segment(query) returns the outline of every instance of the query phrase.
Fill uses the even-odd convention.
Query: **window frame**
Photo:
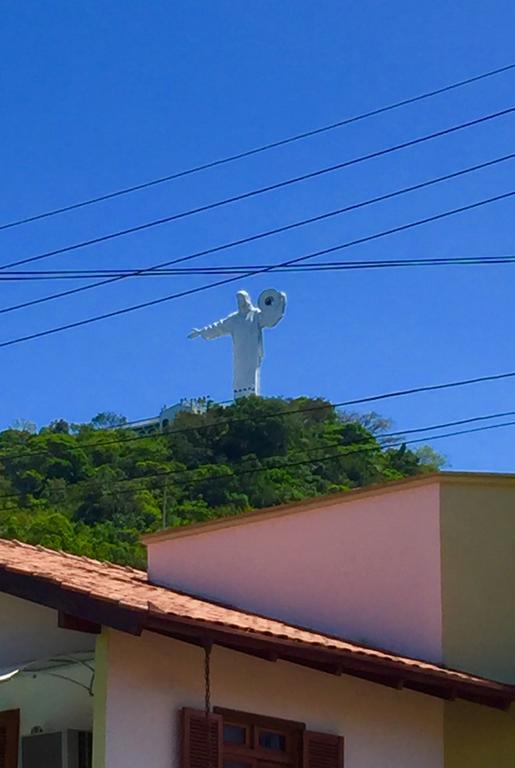
[[[223,727],[221,748],[222,754],[222,764],[229,761],[243,763],[251,768],[302,768],[302,740],[305,729],[305,724],[300,722],[214,706],[213,713],[222,716],[223,726],[232,725],[246,728],[245,744],[227,744],[223,739]],[[276,750],[260,746],[259,737],[262,732],[277,733],[285,737],[285,750]]]

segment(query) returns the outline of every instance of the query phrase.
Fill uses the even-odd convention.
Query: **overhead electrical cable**
[[[380,157],[478,125],[483,124],[494,119],[510,115],[515,112],[515,105],[508,108],[435,132],[363,155],[326,167],[278,182],[183,211],[138,225],[113,232],[36,255],[1,265],[0,270],[8,269],[88,247],[129,235],[222,207],[230,204],[248,199],[347,168],[356,164]]]
[[[225,264],[214,266],[151,270],[151,269],[139,271],[134,268],[127,268],[122,271],[112,270],[85,270],[41,271],[0,274],[0,282],[51,281],[89,279],[107,274],[125,277],[188,277],[233,274],[244,275],[250,270],[261,270],[273,268],[274,264]],[[277,273],[330,272],[367,269],[438,266],[481,266],[515,264],[515,254],[493,256],[471,256],[370,260],[318,262],[314,264],[303,264],[273,269]]]
[[[246,416],[239,416],[183,427],[168,429],[164,432],[159,431],[152,434],[130,434],[122,439],[118,437],[110,440],[103,438],[87,442],[78,442],[73,445],[58,443],[53,447],[69,450],[84,450],[108,447],[113,445],[124,446],[135,441],[147,440],[153,437],[166,438],[173,435],[205,431],[222,427],[228,427],[237,423],[250,423],[254,425],[273,419],[283,418],[294,415],[301,415],[324,410],[330,410],[412,395],[461,387],[471,385],[515,378],[515,371],[442,383],[434,385],[425,385],[402,390],[396,390],[375,395],[332,403],[330,402],[290,409],[275,413],[263,414],[257,419]],[[437,429],[515,415],[515,411],[505,411],[436,425],[427,429]],[[9,453],[0,454],[0,463],[40,455],[52,454],[52,449],[45,447]],[[127,429],[131,425],[137,426],[153,420],[149,418],[127,422],[116,429],[121,430]],[[406,429],[388,434],[392,435],[407,434]],[[414,430],[418,433],[426,428]],[[113,428],[99,431],[108,432]]]
[[[299,257],[275,264],[259,270],[251,270],[243,276],[250,277],[271,272],[278,268],[286,267],[313,258],[340,250],[376,240],[452,216],[503,200],[507,200],[515,196],[515,189],[507,192],[434,215],[420,219],[366,236]],[[240,274],[220,280],[158,298],[87,318],[0,342],[0,349],[80,327],[157,305],[188,296],[193,295],[240,280]]]
[[[250,236],[192,253],[186,256],[180,257],[126,273],[112,275],[97,282],[11,305],[0,309],[0,314],[8,313],[80,293],[129,278],[156,273],[165,268],[226,250],[314,223],[323,221],[339,215],[363,208],[373,204],[382,202],[453,179],[515,159],[515,152],[447,174],[361,201],[322,214],[258,233]],[[225,274],[225,271],[217,272],[215,267],[209,267],[210,272],[200,272],[200,274]],[[0,282],[6,273],[0,272]],[[247,267],[245,271],[252,267]]]
[[[509,416],[515,416],[515,411],[507,411],[461,419],[420,428],[411,428],[403,430],[399,430],[383,435],[379,434],[375,437],[379,440],[392,437],[401,437],[416,433],[428,432],[434,430],[466,425],[468,424],[487,421],[498,418],[505,418]]]
[[[222,473],[217,476],[202,477],[192,478],[187,484],[205,483],[214,480],[232,479],[241,475],[254,474],[279,469],[285,469],[345,458],[347,456],[361,453],[376,452],[380,450],[388,450],[421,443],[430,440],[439,440],[469,434],[477,433],[502,428],[515,426],[514,421],[459,430],[420,438],[411,438],[407,440],[399,439],[396,443],[383,445],[373,444],[354,444],[340,447],[339,452],[333,454],[288,462],[283,462],[273,466],[255,467],[229,473]],[[143,481],[147,479],[156,479],[186,472],[193,473],[202,467],[158,473],[144,477],[122,479],[113,482],[126,482]],[[411,433],[431,430],[432,426],[419,429],[412,429]],[[381,437],[388,438],[389,434]]]
[[[418,438],[405,440],[400,439],[396,442],[382,445],[374,444],[340,446],[339,452],[333,454],[288,462],[283,462],[274,466],[255,467],[244,470],[221,474],[217,476],[211,475],[207,477],[192,478],[188,483],[203,483],[219,479],[224,480],[248,474],[255,474],[276,469],[284,469],[340,459],[350,455],[394,449],[426,442],[430,440],[439,440],[463,435],[477,433],[502,428],[515,426],[515,421],[493,424]],[[156,473],[145,477],[121,479],[114,482],[133,482],[137,480],[142,481],[146,479],[156,479],[174,474],[189,472],[193,473],[202,467],[183,470],[175,470],[171,473]],[[411,430],[411,433],[432,429],[427,427],[419,430]],[[382,437],[388,438],[388,434]]]
[[[0,225],[0,230],[4,230],[62,214],[123,196],[210,169],[227,164],[318,135],[412,104],[419,102],[515,69],[515,62],[502,67],[487,71],[475,76],[429,91],[353,116],[310,130],[299,133],[285,138],[217,159],[141,183],[123,188],[94,197],[5,223]]]
[[[185,482],[179,481],[180,485],[186,485],[231,479],[246,475],[251,475],[278,469],[284,469],[342,459],[355,454],[390,450],[431,440],[439,440],[467,434],[477,433],[495,429],[515,426],[515,421],[484,425],[477,427],[418,438],[411,438],[407,440],[400,438],[395,442],[382,445],[378,443],[354,444],[332,447],[340,449],[335,453],[292,461],[282,461],[283,457],[275,456],[267,457],[267,460],[274,459],[282,459],[277,465],[255,467],[201,477],[193,477]],[[201,465],[197,467],[189,467],[178,470],[169,470],[131,478],[114,478],[109,481],[111,485],[125,483],[146,482],[157,479],[173,477],[179,475],[193,475],[206,465]],[[401,433],[391,433],[378,436],[378,439],[384,439],[401,434],[421,432],[443,427],[446,425],[434,425],[411,430]],[[16,498],[27,498],[27,493],[0,494],[0,500],[4,500]],[[74,490],[78,487],[86,486],[92,482],[88,479],[74,484],[69,487]],[[125,491],[107,490],[102,493],[121,493]],[[126,492],[131,492],[135,489],[131,486]],[[321,446],[315,450],[323,450]]]

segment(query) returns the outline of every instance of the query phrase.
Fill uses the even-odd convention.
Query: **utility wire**
[[[431,431],[437,429],[442,429],[451,427],[467,425],[468,424],[487,421],[496,418],[505,418],[509,416],[515,416],[515,411],[508,411],[503,412],[466,418],[421,428],[413,428],[405,430],[400,430],[383,435],[377,435],[377,439],[380,440],[384,438],[396,437],[400,437],[411,434]]]
[[[341,459],[354,454],[386,451],[431,440],[437,440],[507,427],[515,426],[515,421],[511,421],[450,432],[419,438],[413,438],[408,440],[400,439],[395,442],[381,445],[377,442],[364,444],[353,444],[345,446],[340,446],[337,453],[293,461],[284,461],[272,466],[254,467],[206,477],[194,477],[182,484],[186,485],[209,482],[221,479],[225,480],[246,475],[251,475],[278,469],[285,469]],[[139,477],[114,479],[110,480],[111,484],[142,482],[155,479],[166,478],[178,475],[193,474],[204,468],[202,465],[197,467],[191,467],[179,470],[168,470],[164,472],[154,473]],[[384,434],[378,439],[384,439],[401,434],[414,433],[445,427],[447,425],[443,424],[408,430],[409,432]],[[15,498],[26,498],[28,494],[19,492],[0,495],[0,501]],[[111,490],[102,492],[110,494],[144,490],[131,487],[125,491]],[[75,489],[84,485],[92,484],[90,480],[76,482],[71,488]],[[467,423],[466,419],[455,423]],[[448,422],[449,427],[456,422]],[[280,458],[276,456],[268,459]],[[480,419],[489,417],[476,417]]]
[[[274,466],[256,467],[244,470],[205,477],[195,477],[188,481],[188,485],[222,479],[231,479],[242,475],[255,474],[277,469],[284,469],[340,459],[355,454],[372,452],[385,451],[425,442],[429,440],[438,440],[495,429],[515,426],[515,421],[502,423],[461,430],[425,437],[406,440],[400,439],[393,443],[382,444],[373,444],[341,446],[338,453],[296,461],[280,463]],[[158,479],[164,476],[189,472],[193,473],[202,467],[174,471],[170,473],[158,473],[144,477],[122,479],[113,482],[124,482],[143,481],[147,479]],[[429,430],[433,427],[427,427],[420,430],[412,429],[411,433]],[[133,492],[132,487],[125,492]],[[385,439],[390,435],[383,435]]]
[[[515,68],[515,63],[487,71],[475,76],[402,100],[323,126],[241,152],[221,158],[180,171],[108,193],[6,223],[0,225],[0,230],[4,230],[58,215],[123,196],[229,163],[255,155],[337,129],[432,97],[478,82],[487,78],[508,72]]]
[[[266,186],[255,189],[165,217],[91,239],[66,246],[2,265],[0,270],[8,269],[17,266],[38,261],[101,243],[146,230],[200,213],[216,209],[226,205],[248,199],[311,179],[323,176],[366,161],[388,155],[392,153],[484,123],[494,119],[510,115],[515,112],[515,105],[508,108],[429,134],[363,155],[329,166]]]
[[[225,265],[190,268],[163,269],[139,272],[133,268],[127,268],[122,271],[110,270],[87,270],[83,271],[73,270],[12,273],[0,276],[0,281],[11,282],[66,280],[89,279],[107,274],[124,277],[142,277],[195,276],[235,274],[245,274],[250,270],[272,269],[273,264],[247,264]],[[363,269],[440,266],[482,266],[511,264],[515,262],[515,254],[494,256],[474,256],[371,260],[318,262],[314,264],[303,264],[296,266],[273,269],[277,273],[332,272]]]
[[[150,267],[142,268],[123,274],[115,274],[97,282],[26,301],[0,309],[0,314],[4,314],[80,293],[132,277],[136,277],[152,274],[158,274],[158,271],[176,264],[186,262],[204,256],[239,246],[327,219],[416,191],[490,167],[515,159],[515,153],[511,153],[492,160],[470,166],[448,174],[428,180],[334,210],[247,237],[199,251],[185,256],[163,262]],[[209,267],[209,272],[198,272],[202,274],[225,274],[225,272],[211,271],[218,268]],[[0,271],[0,282],[4,276]],[[243,272],[247,272],[250,267],[246,267]]]
[[[492,425],[488,425],[429,436],[425,437],[406,440],[400,439],[394,443],[380,444],[376,443],[372,444],[341,446],[338,453],[291,462],[283,462],[273,466],[257,467],[230,473],[226,473],[215,476],[192,478],[188,484],[204,483],[219,479],[231,479],[240,475],[255,474],[276,469],[284,469],[344,458],[349,455],[371,452],[386,451],[431,440],[437,440],[502,428],[515,426],[515,421],[511,421]],[[197,467],[192,469],[180,470],[175,470],[171,472],[157,473],[145,477],[122,479],[118,482],[132,482],[136,479],[140,481],[189,472],[193,473],[203,467]],[[425,428],[408,430],[409,433],[428,431],[435,428],[430,426]],[[391,435],[385,434],[380,438],[387,438]],[[129,491],[134,490],[130,487]]]
[[[515,190],[504,193],[453,209],[386,230],[382,231],[283,262],[258,270],[251,270],[243,276],[250,277],[271,272],[276,269],[290,266],[312,258],[341,250],[388,236],[468,211],[496,202],[509,199],[515,196]],[[103,320],[124,315],[131,312],[157,305],[232,283],[241,279],[237,275],[155,299],[59,326],[1,342],[0,349],[91,324]]]
[[[381,451],[381,446],[375,442],[374,445],[342,446],[338,454],[332,454],[328,456],[301,460],[293,462],[284,462],[276,466],[255,467],[234,472],[199,478],[193,478],[187,483],[208,482],[224,478],[229,479],[243,475],[254,474],[275,469],[282,469],[316,463],[338,458],[342,458],[350,453],[366,451]],[[130,478],[122,478],[109,480],[111,484],[141,482],[154,479],[167,478],[177,475],[191,474],[197,472],[203,466],[182,469],[150,474],[145,476]],[[24,498],[28,495],[16,491],[16,493],[0,495],[0,500],[18,498]],[[86,485],[92,481],[80,481],[72,485],[74,489]],[[116,493],[133,492],[132,487],[123,491],[107,491],[108,494]],[[395,446],[387,446],[387,451]]]
[[[129,435],[120,440],[120,436],[111,440],[102,439],[89,442],[78,442],[73,445],[58,443],[54,447],[62,447],[67,450],[86,450],[98,447],[103,448],[113,445],[124,446],[128,443],[155,437],[165,437],[193,432],[201,432],[206,430],[229,426],[239,423],[249,423],[256,424],[272,419],[283,418],[293,415],[299,415],[325,410],[330,410],[369,403],[411,395],[456,388],[471,385],[515,378],[515,371],[508,372],[442,383],[434,385],[425,385],[402,390],[397,390],[359,398],[332,403],[318,403],[314,405],[290,409],[275,413],[263,414],[259,419],[251,418],[247,415],[227,418],[180,428],[168,429],[165,433],[157,432],[152,435],[144,434]],[[0,454],[0,462],[39,455],[52,454],[52,448],[28,449],[15,453]],[[496,418],[504,418],[515,414],[515,412],[507,411],[450,423],[445,425],[441,424],[432,428],[440,428]],[[149,418],[126,423],[116,429],[123,430],[131,425],[135,426],[153,420]],[[407,434],[405,430],[392,435]]]

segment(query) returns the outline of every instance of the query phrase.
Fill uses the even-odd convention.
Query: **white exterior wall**
[[[39,726],[46,732],[60,731],[66,729],[92,730],[93,700],[86,690],[71,682],[51,677],[43,673],[38,673],[34,676],[28,675],[17,676],[8,681],[0,683],[0,711],[20,709],[20,735],[28,735],[34,727]],[[89,686],[91,675],[84,667],[75,665],[70,667],[56,669],[55,672],[78,681]]]
[[[20,664],[73,652],[95,650],[95,636],[59,628],[57,624],[57,611],[5,594],[0,594],[0,675],[3,670],[8,670]]]
[[[336,677],[283,662],[271,663],[215,647],[212,658],[212,701],[214,705],[304,722],[309,729],[339,734],[345,737],[345,768],[443,768],[443,703],[437,699],[407,691],[399,691],[348,677]],[[198,648],[147,632],[139,639],[110,630],[108,637],[108,666],[106,720],[106,753],[105,768],[125,768],[135,766],[150,766],[154,768],[180,768],[179,755],[180,733],[178,729],[179,712],[183,706],[203,708],[203,652]]]
[[[49,658],[82,651],[94,650],[96,636],[62,629],[57,626],[57,611],[5,594],[0,594],[0,673],[32,661],[43,662]],[[22,736],[30,734],[33,727],[41,727],[46,733],[68,729],[91,730],[93,718],[93,700],[86,690],[67,680],[58,679],[43,673],[24,673],[0,683],[0,711],[20,709],[20,732]],[[81,665],[72,665],[53,670],[54,672],[76,680],[86,685],[90,685],[91,673]]]
[[[149,576],[153,582],[225,602],[292,623],[339,635],[355,641],[438,662],[442,657],[441,584],[439,507],[439,482],[431,481],[425,485],[388,491],[258,521],[239,524],[213,531],[208,530],[169,540],[157,540],[148,544]]]
[[[46,732],[62,731],[67,729],[92,730],[93,712],[93,700],[85,689],[79,687],[71,682],[50,677],[40,672],[35,676],[17,676],[6,682],[0,683],[0,711],[20,709],[20,737],[29,735],[34,727],[40,727]],[[72,666],[65,669],[61,668],[55,671],[89,686],[91,674],[81,666]],[[21,767],[21,747],[20,745],[19,763]]]

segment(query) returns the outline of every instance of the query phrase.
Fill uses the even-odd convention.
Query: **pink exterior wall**
[[[282,662],[272,663],[215,647],[212,658],[212,705],[304,722],[309,729],[343,735],[345,739],[345,765],[354,768],[443,768],[443,702],[425,695],[393,689],[344,676],[336,677]],[[159,768],[180,768],[180,747],[179,714],[182,707],[187,706],[202,709],[204,700],[203,677],[203,653],[199,648],[146,632],[140,639],[109,630],[107,647],[108,659],[104,768],[125,768],[132,766]]]
[[[239,607],[365,643],[436,661],[440,660],[442,643],[439,510],[439,483],[429,482],[425,485],[373,494],[328,506],[169,540],[158,540],[149,544],[149,575],[152,581],[188,592],[231,603]]]

